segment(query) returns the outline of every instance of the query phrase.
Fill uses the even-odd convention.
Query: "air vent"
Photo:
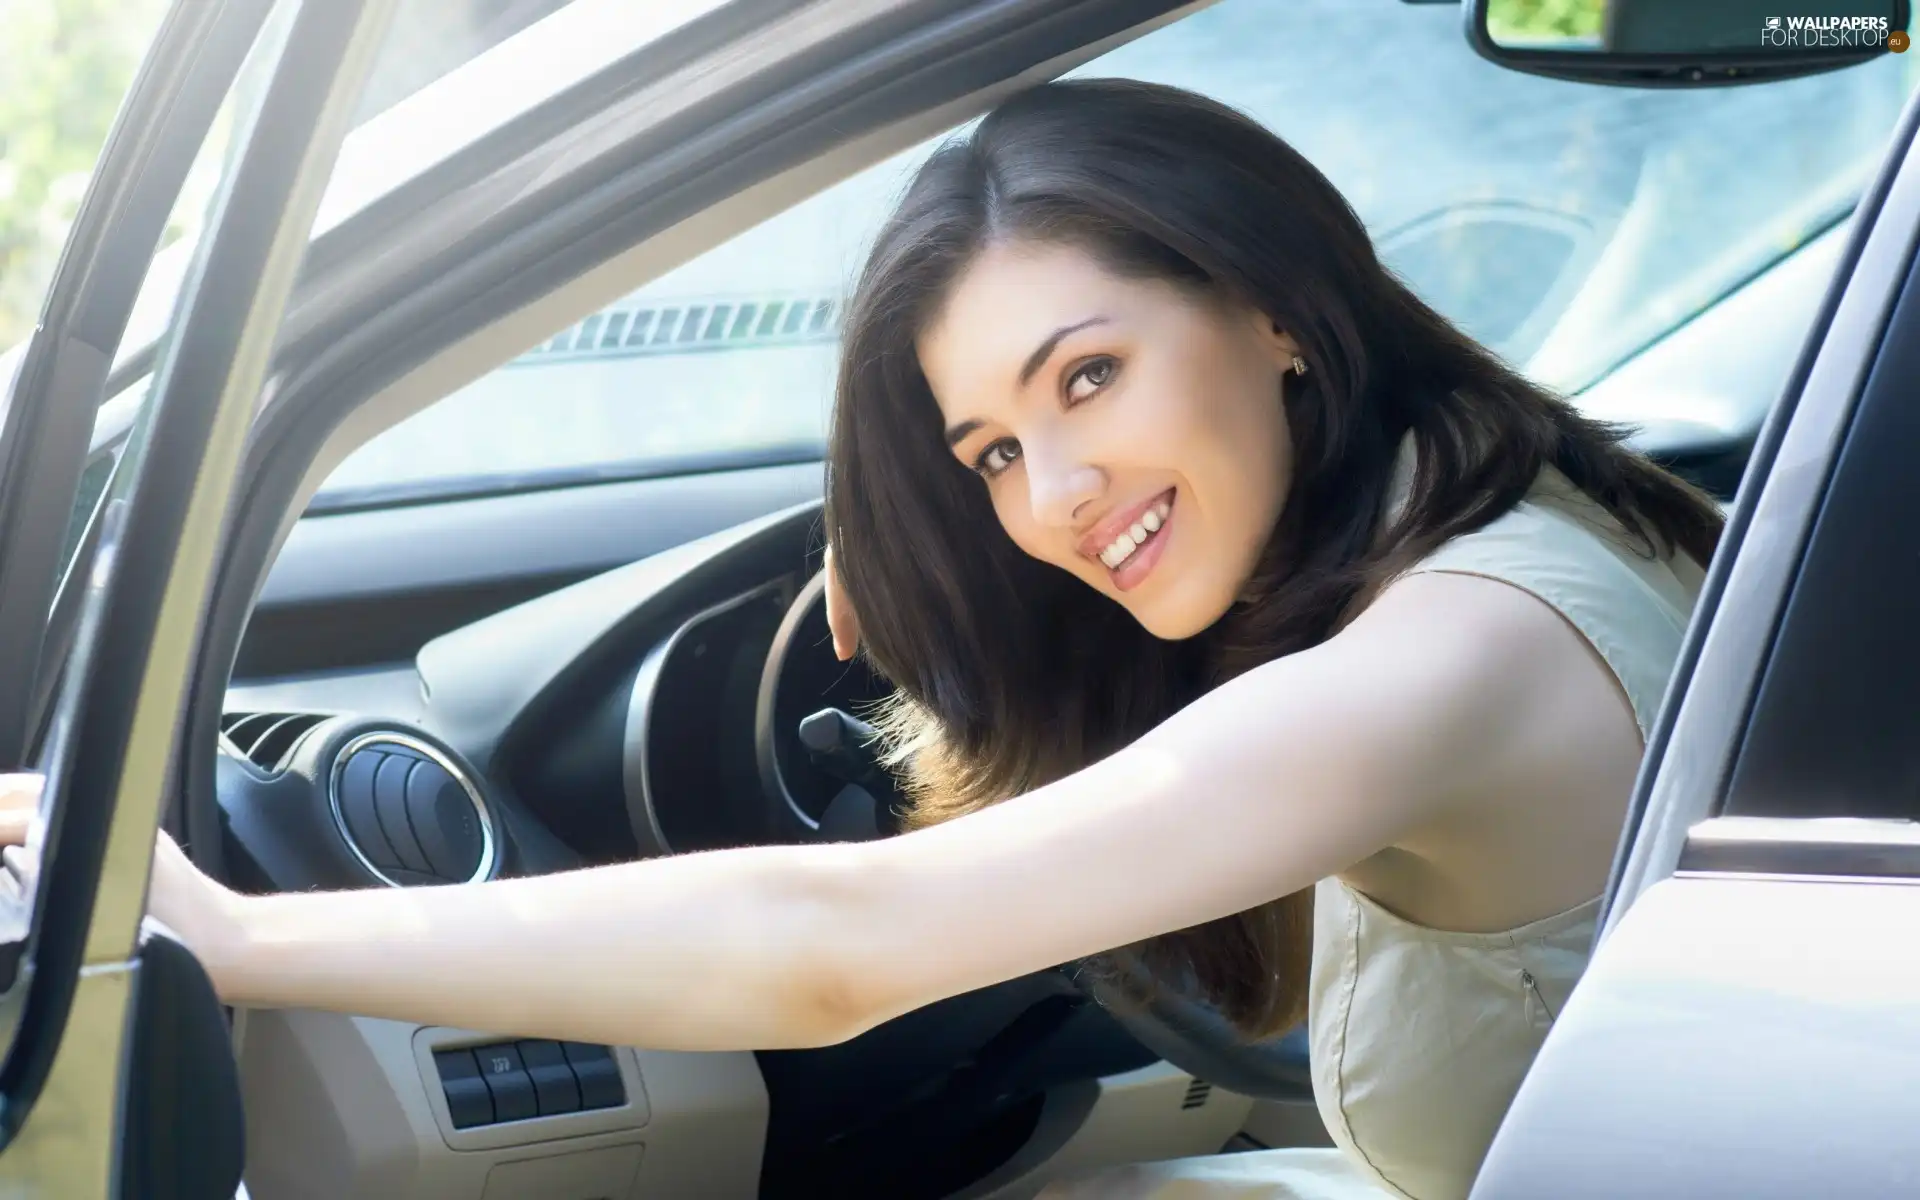
[[[221,731],[232,751],[270,774],[284,770],[292,751],[306,734],[327,718],[321,715],[302,713],[236,713],[225,713],[221,719]]]
[[[1190,1110],[1200,1108],[1208,1102],[1212,1089],[1212,1085],[1206,1081],[1199,1079],[1193,1079],[1186,1091],[1181,1106],[1182,1110]]]
[[[450,757],[419,739],[396,733],[373,733],[353,739],[338,753],[330,782],[330,799],[336,826],[357,860],[378,879],[394,886],[472,882],[487,878],[494,870],[496,842],[488,810],[475,783]]]
[[[838,336],[839,299],[831,296],[790,295],[747,298],[737,297],[621,305],[595,314],[515,360],[519,362],[615,358],[830,342]]]

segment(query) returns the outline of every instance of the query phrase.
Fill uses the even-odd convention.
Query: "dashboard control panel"
[[[623,1106],[628,1099],[613,1052],[606,1046],[546,1040],[521,1040],[476,1046],[435,1050],[433,1056],[454,1128],[463,1129]]]

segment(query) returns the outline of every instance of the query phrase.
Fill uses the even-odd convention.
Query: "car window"
[[[1442,313],[1544,383],[1574,393],[1846,216],[1877,161],[1914,78],[1913,56],[1893,56],[1847,71],[1763,86],[1693,90],[1607,88],[1522,76],[1480,60],[1464,41],[1457,6],[1413,6],[1394,0],[1227,0],[1105,55],[1074,74],[1136,77],[1196,89],[1242,109],[1286,137],[1333,180],[1366,221],[1388,263]],[[819,454],[829,413],[839,304],[886,209],[929,146],[919,146],[837,185],[675,270],[374,439],[338,467],[315,498],[314,511]]]
[[[165,0],[128,0],[120,5],[65,5],[50,3],[0,3],[0,157],[0,347],[16,344],[31,330],[93,164],[100,151],[119,104],[166,9]],[[103,21],[102,7],[119,10]],[[12,372],[0,367],[0,385]]]
[[[4,10],[9,36],[0,39],[0,343],[17,341],[0,359],[0,396],[8,396],[26,348],[24,337],[38,318],[55,259],[63,245],[117,109],[169,5],[167,0],[128,0],[118,4],[32,4]],[[263,37],[201,145],[163,231],[158,252],[149,262],[136,309],[152,306],[155,279],[168,273],[167,261],[189,257],[198,238],[205,211],[229,161],[235,111],[245,92],[264,84]],[[96,435],[95,448],[83,470],[65,536],[63,571],[105,493],[124,448],[123,435],[103,444]],[[129,430],[147,385],[143,378],[101,410],[118,435]],[[61,111],[65,119],[45,119],[33,138],[22,133],[42,108]],[[29,142],[21,162],[8,164],[9,136]],[[37,162],[59,165],[59,175],[34,170]],[[23,232],[18,223],[30,211],[32,228]],[[30,69],[7,74],[7,61]]]
[[[17,345],[31,327],[73,214],[124,94],[170,0],[6,0],[0,6],[0,164],[0,347]],[[572,0],[402,0],[353,122],[358,126],[388,110],[467,61],[565,5]],[[202,170],[190,195],[199,203],[182,205],[169,229],[169,243],[193,234],[214,175]]]
[[[316,218],[316,235],[348,220],[381,196],[625,53],[719,6],[725,0],[680,0],[636,7],[623,0],[401,0]],[[0,41],[0,346],[0,396],[5,394],[18,367],[45,280],[26,267],[50,269],[72,215],[71,207],[42,203],[47,187],[21,192],[22,167],[40,161],[22,152],[10,160],[5,131],[38,128],[53,148],[44,156],[67,171],[51,194],[76,201],[131,74],[167,6],[166,0],[101,0],[81,6],[31,2],[20,9],[0,7],[8,32]],[[117,359],[121,369],[164,335],[213,190],[227,160],[232,121],[224,111],[200,154],[141,290]],[[66,538],[69,555],[79,544],[141,406],[148,380],[142,374],[129,379],[100,409],[89,463]],[[10,200],[34,200],[33,239],[10,238]],[[61,121],[11,120],[44,111],[66,113]],[[250,67],[238,90],[260,86],[258,68]],[[30,295],[34,307],[9,306],[16,295]],[[33,72],[6,71],[9,63],[34,63]]]
[[[352,122],[356,127],[391,108],[463,64],[572,2],[568,0],[401,0]]]
[[[8,34],[0,40],[0,344],[15,347],[0,359],[0,396],[7,391],[82,191],[135,69],[168,6],[167,0],[123,0],[101,4],[31,3],[1,8]],[[570,2],[566,0],[402,0],[354,120],[356,127],[381,115],[463,64]],[[148,342],[164,329],[179,282],[228,152],[234,102],[231,97],[191,171],[145,283],[125,344]],[[123,390],[122,404],[105,407],[98,450],[83,473],[66,537],[66,552],[70,557],[107,486],[146,385],[144,377]]]

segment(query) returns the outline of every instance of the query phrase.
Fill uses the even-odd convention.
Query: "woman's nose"
[[[1065,447],[1054,448],[1023,446],[1032,509],[1035,520],[1045,526],[1070,527],[1076,524],[1078,513],[1087,502],[1098,497],[1105,489],[1105,472]]]

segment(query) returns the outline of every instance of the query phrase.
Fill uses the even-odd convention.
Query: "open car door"
[[[144,921],[147,884],[193,654],[242,445],[268,370],[274,337],[333,160],[394,0],[177,0],[162,23],[110,136],[17,374],[0,434],[0,765],[44,770],[37,875],[12,867],[0,880],[0,1045],[0,1194],[70,1198],[231,1196],[240,1184],[242,1149],[239,1091],[223,1015],[204,973],[186,950]],[[157,360],[146,402],[104,498],[97,543],[73,570],[85,571],[80,627],[70,654],[42,653],[45,630],[96,409],[148,265],[195,158],[230,94],[235,133],[222,179]],[[36,677],[60,672],[44,740],[35,713]],[[260,86],[234,91],[243,66]]]

